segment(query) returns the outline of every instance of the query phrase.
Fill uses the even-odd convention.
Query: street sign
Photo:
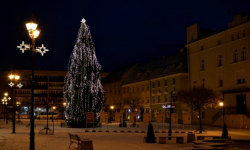
[[[87,123],[93,123],[94,121],[94,112],[87,112]]]

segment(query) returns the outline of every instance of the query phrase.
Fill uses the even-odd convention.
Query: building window
[[[152,82],[152,88],[155,88],[155,82]]]
[[[176,81],[174,77],[173,79],[173,85],[177,84],[176,83]]]
[[[237,50],[235,50],[234,55],[234,63],[237,62],[238,62],[238,54]]]
[[[194,88],[196,88],[196,81],[194,81]]]
[[[127,93],[129,93],[129,87],[127,87]]]
[[[219,79],[219,87],[223,87],[223,78],[220,74]]]
[[[158,81],[158,87],[160,87],[160,81]]]
[[[204,89],[205,85],[205,79],[202,79],[202,86]]]
[[[165,95],[165,102],[167,102],[167,95]]]
[[[149,84],[147,84],[147,91],[149,91]]]
[[[162,102],[161,101],[161,96],[158,96],[158,103]]]
[[[127,100],[127,104],[130,104],[130,101],[128,97]]]
[[[155,97],[153,97],[153,103],[155,103]]]
[[[219,55],[218,66],[222,66],[222,55]]]
[[[124,104],[126,104],[126,99],[124,97]]]
[[[144,85],[142,85],[142,91],[144,91]]]
[[[193,42],[193,35],[192,33],[191,39]]]
[[[201,70],[205,70],[205,61],[203,59],[201,65]]]
[[[142,99],[142,103],[144,103],[144,96]]]
[[[147,103],[149,103],[149,97],[147,97]]]
[[[125,93],[125,87],[124,89],[124,95]]]
[[[221,43],[220,39],[219,41],[218,39],[218,45],[222,44]]]
[[[241,34],[237,33],[237,39],[241,38],[240,37],[240,35]]]
[[[139,86],[137,86],[137,92],[139,92]]]
[[[246,51],[245,47],[243,47],[242,52],[242,61],[245,60],[246,60]]]
[[[164,86],[167,86],[167,79],[165,79],[164,82]]]
[[[234,41],[234,34],[232,34],[232,41]]]
[[[238,71],[237,74],[237,84],[241,84],[245,83],[245,71]]]
[[[243,32],[243,37],[245,37],[245,29]]]
[[[201,46],[201,52],[203,50],[203,46]]]

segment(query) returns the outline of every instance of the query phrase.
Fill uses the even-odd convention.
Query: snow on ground
[[[60,122],[65,122],[62,120],[58,120],[58,124],[55,119],[54,135],[42,135],[38,133],[46,124],[46,120],[36,120],[35,123],[36,126],[35,131],[35,144],[36,150],[69,150],[70,139],[69,138],[68,132],[79,135],[81,139],[91,139],[93,143],[94,150],[160,150],[165,149],[172,150],[176,150],[192,148],[193,144],[191,143],[186,143],[187,139],[187,133],[173,133],[173,135],[179,135],[184,136],[184,144],[176,144],[174,138],[170,141],[167,140],[167,144],[161,144],[157,143],[151,144],[147,143],[143,143],[143,137],[146,136],[146,133],[134,133],[136,127],[130,127],[124,128],[125,133],[120,132],[121,128],[118,127],[118,124],[108,124],[109,133],[105,132],[107,125],[105,124],[101,127],[95,129],[97,132],[101,128],[103,132],[98,132],[93,133],[91,128],[88,130],[91,132],[85,132],[85,128],[72,128],[60,127]],[[29,119],[23,119],[21,124],[16,124],[16,133],[12,135],[12,122],[9,121],[8,124],[2,119],[0,121],[0,150],[29,150],[29,136],[30,128],[25,126],[29,124]],[[232,137],[232,139],[246,139],[250,140],[250,131],[242,129],[229,129],[229,133]],[[212,135],[221,135],[222,128],[215,128],[204,126],[204,128],[208,132],[205,134]],[[168,124],[163,124],[156,126],[154,123],[154,130],[162,131],[164,126],[164,130],[168,132]],[[198,128],[196,126],[192,126],[192,130],[190,130],[189,126],[185,126],[184,130],[182,129],[182,125],[179,124],[178,131],[193,131]],[[139,132],[146,129],[146,125],[143,125],[143,123],[138,123],[140,127],[137,128]],[[167,135],[169,133],[155,133],[156,137]],[[71,150],[76,150],[77,144],[72,143]],[[177,131],[177,126],[173,124],[172,131]],[[49,127],[52,131],[53,128],[51,120],[49,122]],[[132,133],[127,133],[128,129],[132,131]],[[112,132],[116,129],[118,132],[116,133]]]

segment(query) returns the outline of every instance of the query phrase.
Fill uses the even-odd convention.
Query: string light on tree
[[[78,37],[75,45],[70,57],[70,60],[68,66],[68,70],[67,74],[65,78],[64,97],[66,101],[66,122],[71,125],[77,127],[86,127],[86,112],[94,112],[95,116],[95,123],[98,123],[97,113],[99,113],[103,105],[104,98],[103,96],[104,92],[103,88],[101,84],[100,77],[101,66],[98,61],[95,52],[95,48],[90,31],[89,27],[86,23],[86,19],[81,19],[81,26],[78,32]]]

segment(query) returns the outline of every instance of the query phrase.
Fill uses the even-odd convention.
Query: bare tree
[[[219,94],[214,91],[211,89],[198,86],[199,87],[194,88],[186,89],[178,91],[178,100],[181,102],[186,103],[188,107],[194,110],[199,112],[199,118],[200,127],[199,129],[201,134],[202,132],[202,127],[201,116],[201,112],[204,107],[212,107],[213,105],[217,105],[218,103]]]
[[[128,101],[129,106],[130,104],[130,110],[131,108],[132,112],[135,112],[135,108],[140,104],[140,97],[135,93],[130,93],[130,97]]]

